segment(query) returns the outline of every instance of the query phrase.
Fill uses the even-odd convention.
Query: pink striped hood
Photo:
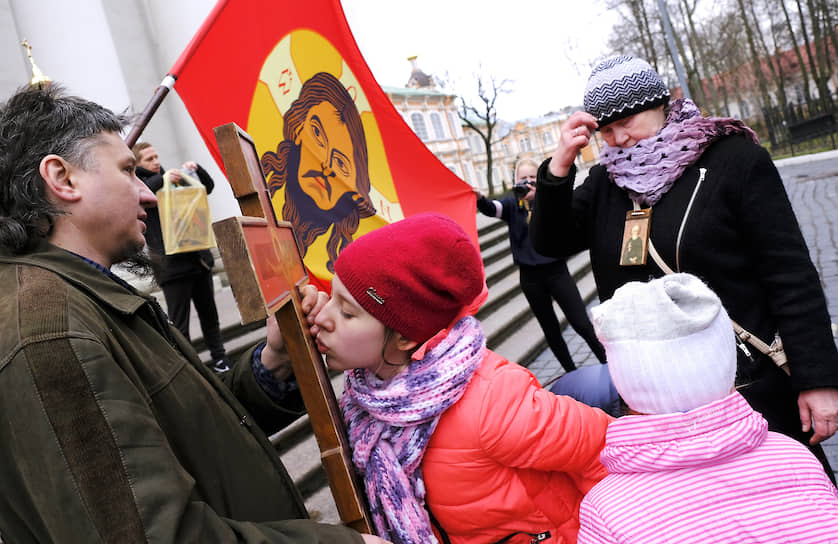
[[[719,544],[838,543],[838,492],[828,479],[821,465],[805,447],[792,439],[768,430],[763,417],[753,411],[741,395],[734,393],[724,399],[685,413],[643,416],[628,416],[615,420],[608,428],[601,461],[610,473],[586,495],[580,507],[579,544]]]
[[[601,454],[601,461],[610,474],[641,472],[654,472],[694,467],[723,462],[759,446],[766,439],[767,423],[761,415],[753,411],[740,394],[734,393],[725,398],[689,412],[672,414],[626,416],[618,419],[608,426],[605,447]]]

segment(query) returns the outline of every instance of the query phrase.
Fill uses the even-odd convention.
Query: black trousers
[[[177,328],[186,338],[190,340],[189,325],[191,302],[195,306],[206,345],[214,362],[226,358],[226,353],[221,336],[218,312],[215,304],[212,273],[209,269],[187,276],[168,281],[161,286],[166,302],[169,317]]]
[[[585,340],[592,352],[602,364],[606,362],[605,350],[599,342],[586,312],[586,307],[573,278],[570,274],[565,261],[561,260],[556,262],[532,266],[520,265],[520,286],[544,334],[549,347],[559,362],[566,371],[574,370],[576,366],[561,333],[560,323],[553,307],[553,300],[556,301],[573,329]]]

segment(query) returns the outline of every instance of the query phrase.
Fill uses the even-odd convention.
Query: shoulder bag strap
[[[776,334],[773,343],[769,345],[745,329],[731,318],[733,328],[738,338],[743,342],[748,342],[759,351],[772,359],[786,374],[790,376],[790,371],[780,336]],[[681,237],[685,223],[699,188],[705,176],[706,169],[700,168],[700,176],[692,195],[679,228],[676,250],[678,256]],[[648,252],[654,261],[665,274],[671,274],[676,272],[661,258],[652,241],[650,236],[648,242]],[[633,209],[640,209],[639,203],[633,201]],[[680,260],[676,256],[676,261]]]
[[[530,537],[529,544],[536,544],[544,541],[551,538],[551,533],[547,531],[540,533],[532,533],[521,531],[516,532],[512,533],[501,539],[491,544],[504,544],[510,540],[513,537],[520,534],[526,535]]]

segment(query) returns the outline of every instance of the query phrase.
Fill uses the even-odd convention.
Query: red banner
[[[382,225],[424,211],[437,211],[453,217],[477,241],[473,193],[470,187],[436,159],[406,124],[372,76],[352,36],[338,0],[221,0],[170,72],[177,80],[175,87],[217,162],[222,166],[212,127],[234,121],[253,137],[268,184],[277,216],[293,224],[304,254],[304,262],[321,287],[328,288],[334,261],[342,248],[353,239]]]

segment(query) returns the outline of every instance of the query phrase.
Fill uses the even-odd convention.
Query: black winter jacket
[[[770,344],[776,330],[781,333],[791,369],[791,386],[797,391],[821,387],[838,387],[838,352],[832,337],[823,290],[780,177],[767,151],[741,136],[728,136],[711,145],[695,164],[691,165],[653,208],[650,237],[661,256],[671,268],[699,276],[717,293],[731,317],[748,330]],[[604,166],[595,166],[583,184],[573,191],[574,168],[566,179],[550,175],[547,161],[539,169],[530,232],[535,250],[544,255],[562,257],[589,248],[600,300],[608,300],[618,287],[630,281],[644,281],[664,274],[650,257],[644,266],[619,266],[625,215],[633,206],[626,192],[611,182]],[[739,353],[738,383],[749,383],[771,373],[772,381],[789,382],[767,357],[760,356],[754,348],[755,362]],[[703,167],[707,171],[681,235],[680,248],[676,256],[676,242],[681,222]]]
[[[484,215],[490,217],[499,217],[508,224],[510,244],[515,265],[534,266],[556,262],[558,259],[545,257],[537,253],[533,248],[529,235],[528,218],[529,212],[525,207],[518,204],[518,200],[514,197],[508,197],[498,200],[493,200],[481,195],[477,200],[477,209]],[[496,201],[501,205],[501,215],[497,215]]]

